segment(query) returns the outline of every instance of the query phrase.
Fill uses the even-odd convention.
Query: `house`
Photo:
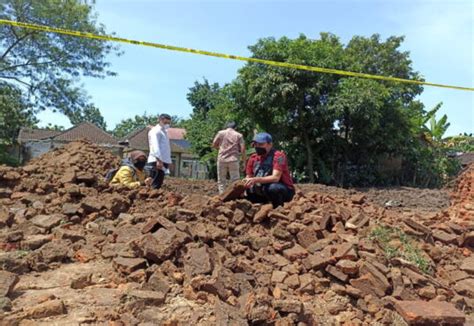
[[[208,174],[206,165],[199,161],[199,158],[191,152],[191,146],[188,140],[185,139],[185,129],[181,128],[169,128],[167,132],[170,140],[171,150],[171,155],[173,166],[170,170],[172,176],[190,178],[203,179],[207,178]],[[148,137],[149,127],[145,127],[136,130],[125,137],[120,143],[125,145],[126,147],[125,151],[139,150],[149,153]]]
[[[92,123],[87,122],[83,122],[64,131],[59,131],[40,129],[22,128],[19,133],[18,142],[20,147],[19,151],[19,161],[24,164],[33,158],[38,156],[54,148],[62,146],[67,143],[81,139],[85,139],[101,147],[109,150],[119,156],[123,156],[123,148],[114,137]]]

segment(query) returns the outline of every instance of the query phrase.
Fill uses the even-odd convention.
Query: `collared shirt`
[[[157,159],[161,160],[163,163],[172,164],[171,156],[171,152],[170,143],[166,130],[158,124],[151,129],[148,133],[148,137],[149,147],[150,150],[147,162],[149,163],[156,162]]]
[[[231,128],[227,128],[227,129],[219,131],[215,137],[213,142],[219,144],[218,161],[221,162],[231,162],[238,161],[241,149],[241,147],[244,143],[243,135]]]
[[[280,151],[275,151],[273,159],[273,170],[277,170],[282,172],[279,182],[284,183],[289,189],[294,189],[294,185],[293,180],[290,174],[286,156],[284,152]],[[246,175],[254,178],[254,166],[256,162],[263,162],[267,156],[261,156],[256,154],[252,154],[247,162],[246,169]]]

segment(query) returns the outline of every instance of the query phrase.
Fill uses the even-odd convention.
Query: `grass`
[[[431,274],[432,272],[429,260],[425,258],[422,251],[416,245],[415,241],[400,229],[380,225],[373,229],[370,234],[370,239],[378,242],[381,246],[387,259],[391,259],[397,257],[402,258],[414,264],[424,273]],[[400,248],[394,247],[389,242],[393,240],[399,240],[401,244]]]

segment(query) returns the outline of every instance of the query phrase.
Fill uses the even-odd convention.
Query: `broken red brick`
[[[398,301],[394,304],[397,311],[405,320],[410,325],[463,325],[466,319],[465,315],[456,309],[453,304],[445,302],[435,301],[425,302],[427,301]]]

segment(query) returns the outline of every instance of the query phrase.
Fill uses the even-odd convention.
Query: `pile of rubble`
[[[45,156],[20,169],[0,168],[0,241],[3,250],[0,254],[0,308],[4,311],[2,323],[18,324],[25,320],[65,323],[99,324],[113,321],[114,325],[307,325],[330,324],[362,325],[377,322],[384,324],[429,324],[438,323],[462,325],[474,308],[474,258],[471,246],[472,226],[451,220],[448,213],[419,215],[370,205],[363,194],[341,197],[318,192],[299,192],[291,203],[275,209],[270,205],[254,205],[243,199],[224,202],[221,198],[194,194],[185,195],[167,190],[109,188],[101,179],[107,169],[118,164],[118,159],[88,143],[78,141]],[[460,192],[455,203],[472,212],[464,198],[465,193],[472,195],[472,172],[469,180],[460,182]]]
[[[453,193],[451,198],[452,204],[450,208],[451,216],[452,219],[463,220],[461,223],[471,226],[474,224],[474,164],[471,164],[457,179],[456,187]]]

